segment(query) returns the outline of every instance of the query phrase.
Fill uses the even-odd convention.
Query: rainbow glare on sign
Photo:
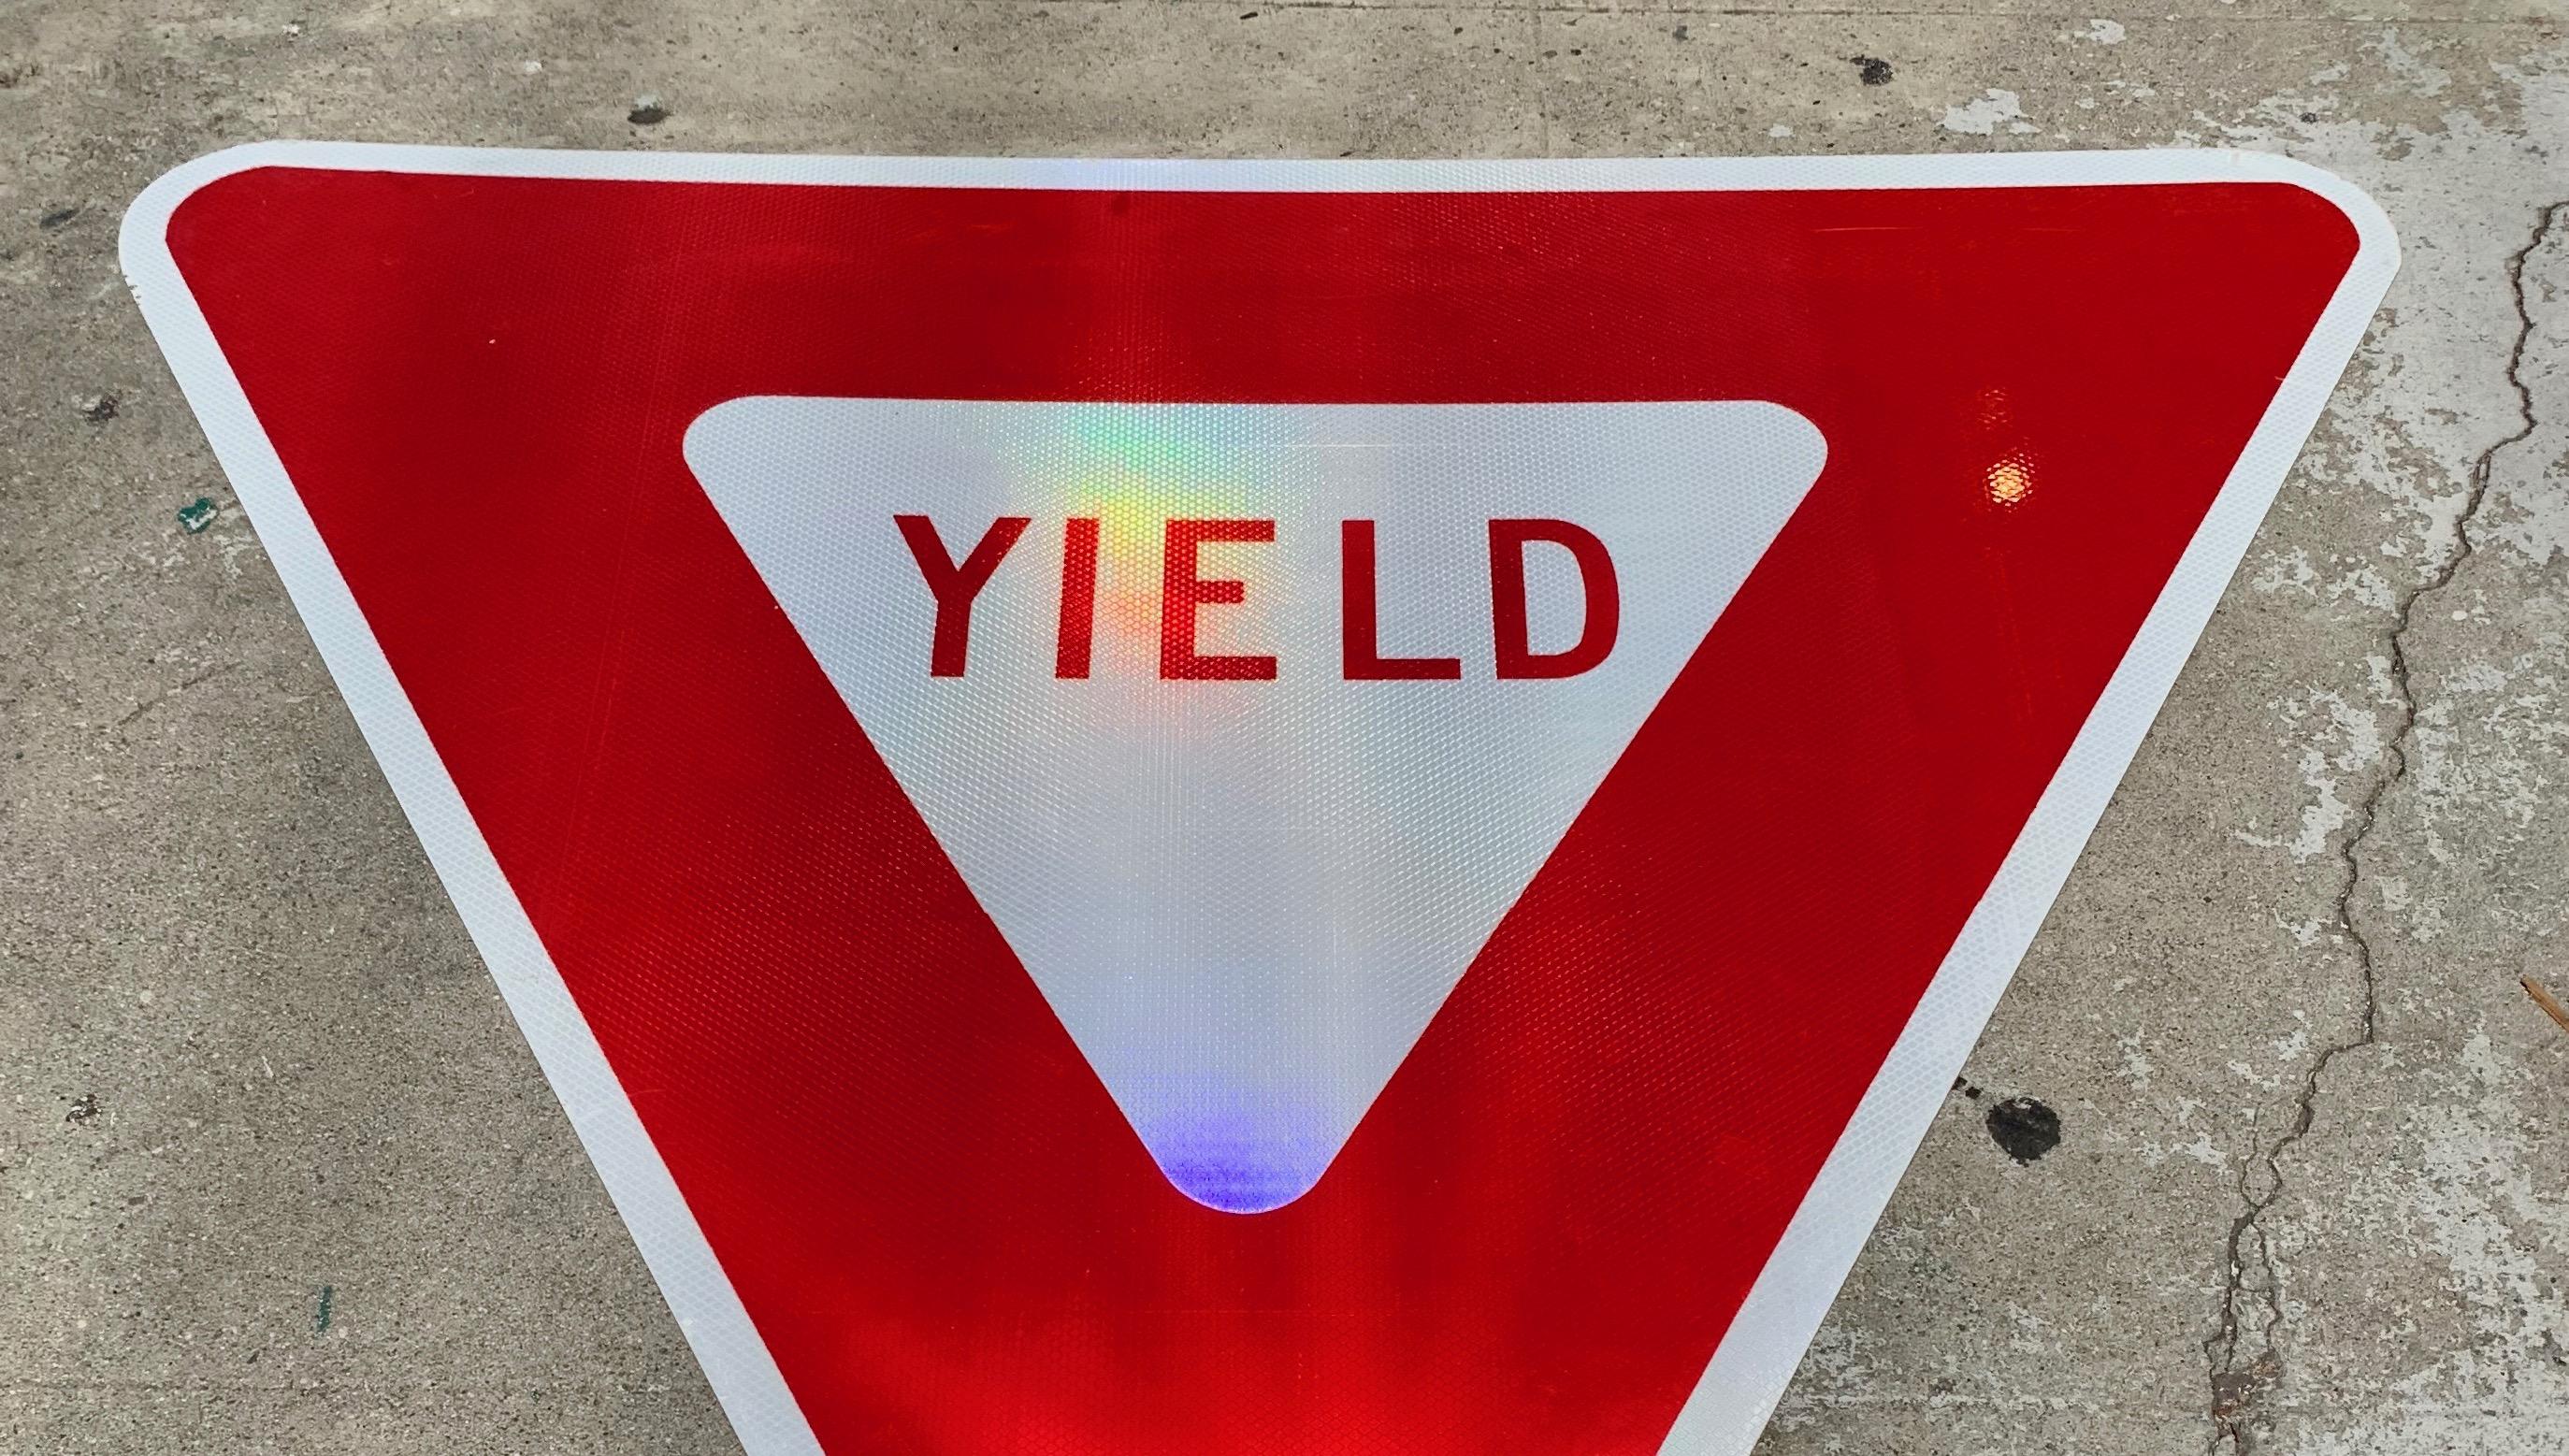
[[[1206,415],[1201,409],[1067,403],[1045,412],[1046,428],[1009,438],[998,453],[1024,500],[1049,504],[1060,516],[1093,518],[1100,522],[1097,615],[1101,661],[1112,656],[1128,661],[1158,650],[1165,523],[1174,519],[1274,519],[1284,441],[1261,437],[1257,421]],[[1250,545],[1211,544],[1202,548],[1203,574],[1245,581],[1251,601],[1263,600],[1276,586],[1269,563],[1274,553]],[[1217,609],[1204,618],[1209,646],[1222,640],[1225,613]],[[1059,522],[1043,519],[1037,534],[1058,546]]]

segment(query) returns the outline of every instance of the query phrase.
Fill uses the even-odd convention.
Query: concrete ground
[[[1971,1067],[1812,1350],[1762,1449],[1804,1453],[2559,1452],[2569,1449],[2569,1036],[2528,1001],[2518,975],[2569,980],[2569,38],[2550,0],[2167,0],[2100,19],[2025,0],[1852,14],[1841,0],[1641,9],[984,0],[924,7],[693,0],[571,4],[14,1],[0,13],[0,1452],[717,1452],[735,1448],[700,1376],[341,705],[120,282],[114,244],[122,206],[163,169],[223,144],[280,136],[631,149],[1336,157],[1870,153],[2221,144],[2280,150],[2355,179],[2396,219],[2408,262],[2318,434]],[[2058,1148],[2020,1165],[1993,1139],[1987,1110],[2021,1095],[2058,1110]],[[174,515],[201,494],[223,509],[200,536]]]

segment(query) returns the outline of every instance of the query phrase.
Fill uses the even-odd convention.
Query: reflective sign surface
[[[278,146],[211,157],[158,182],[128,217],[125,255],[146,312],[342,687],[745,1440],[754,1451],[1208,1453],[1744,1452],[2200,629],[2396,261],[2379,212],[2336,180],[2271,159],[2217,153],[1740,163],[1149,164],[733,159]]]

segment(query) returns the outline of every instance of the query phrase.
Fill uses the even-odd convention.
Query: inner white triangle
[[[1312,1186],[1820,473],[1825,442],[1798,413],[1758,402],[1497,405],[1141,405],[750,397],[708,410],[686,434],[685,458],[775,597],[1169,1179],[1202,1204],[1243,1214],[1281,1207]],[[1620,616],[1611,654],[1573,677],[1497,677],[1491,520],[1563,520],[1595,536],[1611,556]],[[1197,576],[1243,582],[1244,601],[1198,608],[1193,651],[1274,656],[1273,681],[1162,678],[1165,522],[1172,519],[1273,521],[1274,542],[1204,545]],[[936,601],[896,516],[928,517],[948,561],[962,563],[1000,516],[1031,519],[971,604],[965,672],[930,676]],[[1380,655],[1459,658],[1459,680],[1347,680],[1341,666],[1345,520],[1374,521]],[[1542,540],[1522,546],[1531,650],[1563,653],[1583,638],[1589,602],[1573,550]],[[1055,675],[1067,519],[1102,522],[1090,677]]]

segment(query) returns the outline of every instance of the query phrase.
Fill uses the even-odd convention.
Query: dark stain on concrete
[[[2005,1153],[2019,1164],[2030,1164],[2052,1151],[2061,1141],[2061,1124],[2055,1111],[2037,1099],[2019,1096],[2007,1099],[1992,1106],[1985,1120],[1991,1137]]]
[[[1896,72],[1891,63],[1881,58],[1859,55],[1845,58],[1858,68],[1859,79],[1863,85],[1870,87],[1887,85],[1895,78]]]

